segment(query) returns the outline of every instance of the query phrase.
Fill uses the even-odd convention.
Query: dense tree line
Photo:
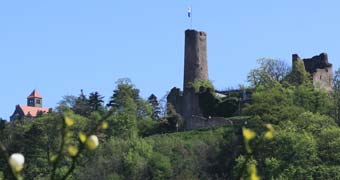
[[[139,91],[129,79],[121,79],[117,82],[109,101],[105,106],[104,97],[98,92],[92,92],[87,96],[82,90],[79,96],[65,96],[54,111],[35,119],[23,122],[4,123],[0,124],[0,140],[4,145],[9,153],[22,153],[25,157],[25,165],[22,171],[23,176],[27,179],[49,179],[53,157],[62,142],[61,132],[65,114],[73,119],[74,123],[68,136],[78,138],[77,132],[88,133],[91,129],[95,129],[98,122],[110,112],[107,118],[107,128],[101,128],[99,138],[100,144],[97,150],[84,152],[76,163],[76,168],[68,179],[225,179],[250,178],[255,169],[260,179],[340,179],[340,130],[339,126],[340,98],[340,71],[335,72],[334,83],[334,91],[328,92],[314,87],[309,75],[300,64],[294,64],[293,70],[282,62],[271,59],[261,59],[258,67],[250,72],[248,78],[253,94],[249,102],[245,104],[238,119],[244,123],[239,125],[183,132],[177,126],[184,120],[169,106],[166,116],[162,116],[160,104],[156,96],[152,94],[146,100],[140,97]],[[60,160],[61,167],[56,171],[56,178],[65,173],[67,166],[72,162],[72,158],[65,149],[65,157]],[[10,179],[11,177],[5,160],[0,158],[0,176]],[[254,133],[245,146],[247,138],[243,132],[244,128],[251,129]],[[273,138],[260,138],[267,136],[268,123],[273,129]],[[225,110],[227,115],[228,108],[221,107],[220,111]],[[252,167],[247,170],[243,167]],[[207,95],[213,95],[212,91]]]

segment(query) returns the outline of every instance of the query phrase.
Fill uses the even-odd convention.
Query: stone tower
[[[332,89],[332,83],[333,73],[332,64],[330,64],[328,60],[328,56],[326,53],[322,53],[319,55],[311,57],[313,58],[301,59],[297,54],[293,54],[292,57],[293,65],[295,60],[296,61],[303,61],[305,68],[306,71],[311,74],[311,77],[313,81],[314,86],[320,88],[324,89],[327,91],[331,91]]]
[[[206,41],[207,37],[205,32],[193,30],[186,30],[185,33],[185,44],[184,67],[184,82],[183,89],[190,88],[192,84],[193,83],[198,80],[208,80],[208,75],[207,52],[207,45]]]
[[[202,119],[197,117],[202,117],[201,110],[199,104],[199,98],[194,89],[192,85],[196,81],[204,81],[208,80],[207,48],[207,36],[205,32],[198,31],[194,30],[185,30],[185,44],[184,65],[184,69],[183,92],[178,88],[173,88],[167,97],[168,104],[170,104],[175,108],[176,112],[180,114],[184,122],[184,129],[194,129],[202,126]]]
[[[185,44],[184,67],[183,95],[182,116],[185,121],[185,129],[192,129],[196,128],[198,122],[195,117],[202,116],[199,104],[199,98],[194,89],[192,85],[195,81],[204,81],[208,80],[208,75],[207,52],[207,42],[206,44],[207,37],[205,32],[198,31],[194,30],[185,30]]]
[[[39,95],[38,91],[34,90],[33,91],[27,98],[27,106],[32,107],[42,107],[42,96]]]

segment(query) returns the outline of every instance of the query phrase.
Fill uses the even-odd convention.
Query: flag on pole
[[[191,18],[192,8],[190,7],[188,7],[188,18]]]

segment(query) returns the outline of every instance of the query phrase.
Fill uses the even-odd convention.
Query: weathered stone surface
[[[318,69],[325,69],[333,67],[331,66],[333,65],[328,62],[328,55],[325,53],[321,53],[320,55],[312,57],[312,58],[303,59],[306,71],[312,74],[313,72],[314,74],[317,70]]]
[[[184,67],[184,82],[183,89],[192,87],[191,86],[191,84],[197,80],[208,80],[208,75],[207,52],[207,42],[206,44],[207,36],[205,32],[204,32],[193,30],[186,30],[185,33],[185,44]]]
[[[326,53],[322,53],[319,55],[315,56],[311,58],[301,59],[297,54],[293,54],[292,57],[293,65],[295,60],[296,61],[303,61],[306,71],[311,74],[311,77],[313,81],[314,86],[330,91],[332,90],[332,85],[333,71],[332,66],[333,65],[328,62],[328,56]]]
[[[246,122],[243,120],[235,120],[222,117],[213,117],[207,118],[193,115],[191,118],[190,118],[193,123],[191,127],[191,129],[199,129],[216,127],[226,125],[242,125]]]
[[[172,104],[175,108],[176,112],[180,114],[184,120],[184,129],[194,129],[196,123],[200,123],[199,120],[192,118],[194,116],[202,116],[201,110],[199,106],[199,98],[198,94],[196,94],[192,85],[196,81],[204,81],[208,80],[208,75],[207,52],[207,45],[206,41],[207,37],[205,32],[198,31],[194,30],[185,30],[185,43],[184,66],[184,71],[183,92],[177,88],[173,88],[169,94],[167,98],[168,103]]]
[[[203,116],[201,110],[199,100],[199,95],[195,93],[195,92],[194,88],[186,88],[185,90],[184,88],[183,105],[183,111],[182,115],[185,121],[185,128],[188,129],[193,129],[194,125],[195,127],[196,120],[191,118],[193,116]]]
[[[202,116],[201,110],[199,104],[199,97],[196,93],[192,85],[195,81],[207,81],[208,79],[207,49],[207,42],[206,44],[207,37],[206,33],[201,31],[191,30],[185,30],[185,44],[184,67],[184,71],[183,94],[183,106],[182,104],[183,111],[182,115],[185,120],[185,129],[193,129],[195,123],[195,119],[190,118],[193,116]]]
[[[167,103],[169,103],[175,108],[176,112],[182,116],[183,116],[183,92],[178,88],[174,87],[174,89],[173,87],[167,97]]]

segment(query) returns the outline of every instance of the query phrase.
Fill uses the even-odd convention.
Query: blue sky
[[[129,77],[140,91],[144,98],[154,92],[161,99],[173,86],[182,87],[184,47],[184,30],[190,27],[186,12],[188,5],[192,4],[193,18],[193,28],[207,32],[208,38],[209,77],[219,90],[245,83],[247,73],[256,66],[256,60],[263,57],[276,58],[291,63],[291,54],[297,53],[303,58],[308,58],[323,52],[328,52],[330,61],[336,70],[340,65],[340,10],[340,0],[288,0],[276,1],[270,0],[248,1],[242,0],[236,1],[216,0],[212,1],[200,0],[174,0],[170,1],[148,0],[143,1],[121,0],[57,0],[9,0],[11,1],[0,1],[0,74],[1,90],[0,117],[8,119],[13,112],[16,104],[26,104],[26,98],[35,87],[44,98],[44,107],[55,107],[64,95],[78,95],[83,88],[86,94],[97,90],[108,99],[118,78]]]

